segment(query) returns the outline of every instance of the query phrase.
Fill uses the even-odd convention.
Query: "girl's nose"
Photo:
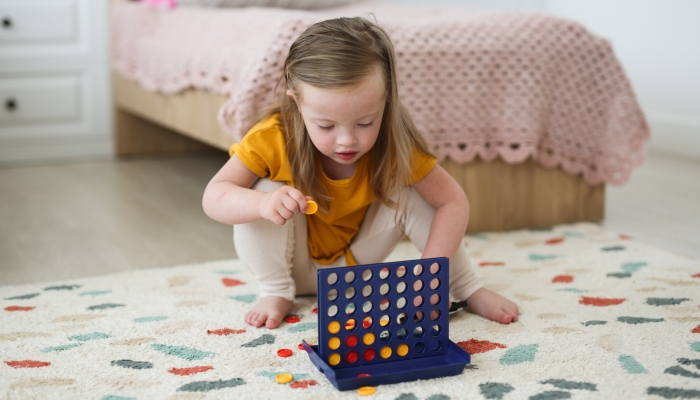
[[[355,144],[356,140],[354,133],[351,129],[345,129],[341,130],[337,138],[337,144],[345,146],[349,146]]]

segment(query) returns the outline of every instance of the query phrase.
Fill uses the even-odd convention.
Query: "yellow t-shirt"
[[[321,167],[320,160],[317,160],[320,176],[332,199],[327,213],[320,210],[314,214],[307,215],[308,229],[308,242],[311,258],[321,264],[331,264],[340,256],[345,255],[347,265],[357,265],[349,247],[350,243],[359,230],[368,206],[376,200],[371,185],[371,171],[369,167],[370,151],[358,159],[353,177],[334,181],[326,176]],[[231,146],[229,153],[238,157],[246,167],[261,178],[269,175],[269,180],[283,182],[293,187],[290,164],[285,148],[286,139],[279,120],[279,115],[275,115],[259,123],[248,132],[241,142]],[[436,159],[415,149],[411,184],[417,182],[428,174],[436,163]]]

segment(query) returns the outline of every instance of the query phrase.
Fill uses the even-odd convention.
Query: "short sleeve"
[[[265,120],[251,129],[240,142],[232,145],[229,151],[231,157],[234,153],[248,169],[261,178],[269,175],[269,180],[291,182],[290,164],[287,157],[285,145],[285,136],[278,123],[270,123],[270,120]],[[275,117],[272,122],[277,122]]]
[[[417,148],[414,147],[413,156],[413,162],[412,173],[411,178],[409,182],[410,185],[414,184],[424,178],[433,168],[436,165],[437,161],[434,157],[424,153]]]

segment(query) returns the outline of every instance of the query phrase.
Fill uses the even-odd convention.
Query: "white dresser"
[[[112,121],[108,47],[108,0],[0,0],[0,163],[4,164],[30,160],[61,159],[112,154]]]

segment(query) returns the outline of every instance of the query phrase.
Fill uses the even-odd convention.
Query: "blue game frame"
[[[469,354],[449,340],[449,260],[443,257],[324,269],[318,270],[318,346],[303,345],[312,361],[339,390],[349,390],[364,386],[371,386],[460,374],[470,361]]]

